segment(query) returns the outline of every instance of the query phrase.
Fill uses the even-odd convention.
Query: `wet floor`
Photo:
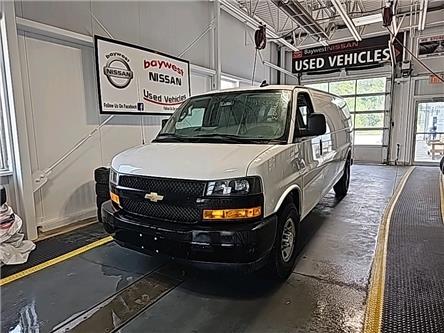
[[[361,332],[363,323],[366,295],[378,228],[386,205],[404,169],[391,167],[354,165],[350,194],[339,203],[330,192],[302,223],[304,245],[298,258],[294,272],[285,283],[277,284],[267,278],[265,274],[245,275],[225,273],[212,273],[181,266],[164,260],[143,255],[120,247],[113,243],[97,248],[54,266],[9,284],[1,288],[1,332],[63,332],[69,330],[80,332],[218,332]]]

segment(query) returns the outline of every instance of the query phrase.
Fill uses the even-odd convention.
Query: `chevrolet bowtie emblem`
[[[159,193],[152,192],[151,193],[147,193],[144,197],[149,200],[153,202],[157,202],[163,200],[164,196],[157,194]]]

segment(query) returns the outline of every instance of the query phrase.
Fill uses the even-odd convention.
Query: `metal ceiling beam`
[[[361,41],[362,39],[355,25],[351,19],[348,15],[345,9],[342,5],[340,1],[341,0],[331,0],[332,3],[336,10],[340,15],[353,37],[356,41]]]
[[[301,29],[305,30],[307,33],[311,34],[316,35],[317,39],[328,39],[328,35],[315,19],[311,15],[304,7],[303,5],[296,1],[292,0],[271,0],[278,8],[286,13],[290,19],[299,25]]]
[[[262,21],[261,19],[254,15],[250,16],[248,13],[232,3],[228,0],[219,0],[222,9],[226,12],[239,20],[247,25],[252,29],[256,30]],[[271,26],[267,26],[266,32],[268,37],[274,41],[283,45],[294,51],[299,51],[299,49],[292,44],[287,41],[279,36]]]

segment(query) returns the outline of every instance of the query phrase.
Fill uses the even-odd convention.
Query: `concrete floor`
[[[177,270],[176,265],[161,259],[142,255],[111,243],[83,254],[7,285],[1,288],[1,332],[45,332],[70,329],[81,332],[109,331],[128,321],[119,331],[126,332],[362,332],[366,295],[378,228],[384,209],[392,193],[396,182],[405,170],[392,167],[355,165],[352,169],[352,181],[349,195],[339,203],[330,192],[303,222],[302,229],[305,245],[299,256],[294,272],[286,282],[281,284],[274,283],[261,274],[255,276],[205,272],[181,266],[180,271],[172,274],[161,271],[172,267]],[[146,279],[136,280],[151,272]],[[115,293],[128,286],[122,294]],[[136,316],[138,311],[149,305],[146,309]]]

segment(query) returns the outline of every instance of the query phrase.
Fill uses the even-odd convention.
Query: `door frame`
[[[416,155],[416,141],[417,129],[418,111],[418,107],[420,103],[444,102],[444,96],[440,95],[429,95],[427,96],[419,96],[414,98],[414,121],[412,130],[411,141],[412,139],[410,165],[414,165],[433,166],[439,165],[440,160],[434,161],[415,161]]]

